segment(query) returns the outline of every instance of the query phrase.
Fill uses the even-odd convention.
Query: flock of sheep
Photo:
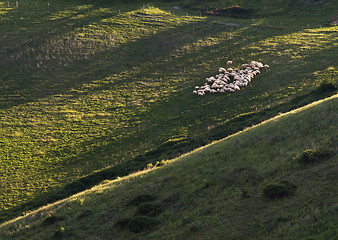
[[[256,75],[261,73],[261,70],[269,68],[269,65],[264,65],[260,62],[253,61],[249,64],[242,64],[242,69],[236,68],[230,68],[230,67],[226,69],[222,67],[219,68],[219,74],[213,77],[206,78],[206,83],[202,86],[196,86],[193,94],[201,96],[205,95],[207,93],[218,93],[216,92],[223,93],[228,92],[232,93],[238,91],[242,88],[248,85],[251,81]],[[234,63],[228,60],[227,65]]]

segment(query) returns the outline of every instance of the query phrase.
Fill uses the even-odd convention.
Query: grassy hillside
[[[325,1],[320,4],[307,4],[294,1],[294,5],[269,5],[265,15],[261,12],[267,4],[263,1],[255,6],[259,14],[253,18],[238,18],[206,16],[195,9],[199,7],[210,7],[199,1],[185,9],[178,2],[154,3],[150,6],[144,5],[137,1],[122,1],[118,3],[105,1],[74,1],[8,1],[0,1],[0,120],[1,124],[0,133],[0,222],[23,212],[82,190],[105,179],[113,179],[144,168],[150,163],[173,157],[257,123],[277,114],[336,93],[324,87],[328,84],[337,85],[338,69],[337,27],[325,25],[333,17],[338,6],[336,1]],[[216,74],[219,67],[224,65],[227,60],[233,60],[235,67],[253,60],[261,61],[270,65],[270,70],[256,78],[249,87],[235,94],[211,95],[200,98],[192,95],[193,86],[203,84],[205,78]],[[279,6],[284,7],[281,15],[270,15]],[[219,1],[220,7],[226,7],[225,2]],[[228,1],[229,7],[234,1]]]
[[[245,130],[227,138],[196,150],[172,161],[164,163],[165,166],[153,168],[116,180],[107,182],[92,189],[31,213],[26,216],[4,224],[0,226],[2,239],[179,239],[264,239],[336,239],[338,228],[338,192],[336,187],[338,183],[337,172],[338,162],[337,151],[338,133],[337,129],[338,95],[331,97],[274,118],[259,125]]]

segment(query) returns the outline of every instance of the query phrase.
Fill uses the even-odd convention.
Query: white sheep
[[[256,65],[256,67],[261,68],[265,67],[264,66],[261,62],[257,62]]]
[[[220,73],[222,73],[226,72],[226,69],[222,67],[220,67],[219,70]]]
[[[211,86],[212,89],[214,89],[218,86],[217,83],[214,82]]]
[[[222,82],[223,81],[226,83],[231,80],[228,78],[224,78],[226,77],[222,78]]]
[[[199,95],[204,95],[205,93],[204,89],[202,90],[198,90],[197,93]]]
[[[218,79],[214,82],[219,85],[223,84],[224,86],[225,82],[219,79]]]
[[[207,78],[206,82],[207,80],[207,83],[211,84],[215,81],[211,80],[213,79]]]
[[[241,88],[237,85],[234,85],[233,89],[239,91],[240,89]]]
[[[226,69],[222,67],[219,68],[219,74],[213,77],[206,78],[206,83],[202,87],[196,86],[193,93],[201,96],[207,93],[211,93],[212,94],[218,92],[222,93],[226,92],[230,92],[232,93],[238,91],[242,88],[247,86],[257,74],[260,74],[262,68],[266,69],[270,67],[268,65],[264,65],[260,62],[255,61],[251,61],[250,64],[242,64],[242,69],[238,68],[231,68]],[[232,61],[227,61],[227,64],[232,64]]]

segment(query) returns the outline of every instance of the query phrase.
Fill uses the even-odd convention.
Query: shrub
[[[298,155],[295,159],[301,164],[304,165],[313,163],[321,161],[326,159],[333,155],[333,153],[327,150],[305,149],[302,154]]]
[[[45,218],[44,219],[42,223],[42,225],[46,226],[51,225],[59,221],[64,220],[62,219],[64,218],[53,215],[49,215]]]
[[[152,163],[151,163],[147,164],[147,165],[146,169],[150,169],[154,167]]]
[[[249,192],[245,189],[242,188],[241,191],[241,199],[245,199],[250,198]]]
[[[72,236],[72,237],[76,237],[74,236],[73,236],[72,232],[66,229],[62,226],[60,228],[54,231],[54,239],[67,239]]]
[[[59,228],[61,229],[55,230],[54,234],[54,238],[57,239],[63,238],[65,235],[65,231],[64,227]]]
[[[79,220],[84,219],[82,218],[86,218],[92,215],[93,213],[93,211],[89,210],[85,210],[87,211],[84,211],[80,214],[78,215],[76,219]]]
[[[129,222],[128,227],[131,232],[138,233],[142,231],[151,229],[158,224],[158,221],[156,219],[146,216],[136,216],[132,218],[131,218]]]
[[[157,161],[155,165],[156,167],[160,167],[166,165],[168,162],[168,160],[160,160],[162,161]]]
[[[127,206],[139,206],[136,212],[133,217],[121,219],[117,222],[118,226],[124,229],[127,229],[132,232],[136,233],[153,228],[158,223],[158,219],[153,218],[163,211],[163,206],[160,204],[148,203],[156,199],[154,196],[147,194],[143,194],[137,196],[127,203]]]
[[[265,197],[271,199],[275,199],[284,197],[289,196],[294,194],[297,188],[295,185],[286,180],[283,181],[275,183],[271,183],[267,184],[263,191],[264,198]]]
[[[336,89],[335,85],[332,83],[327,81],[323,81],[318,88],[318,91],[323,92],[328,92],[335,91]]]
[[[124,219],[119,219],[116,224],[118,226],[122,228],[123,229],[127,229],[130,221],[130,218],[122,218]]]
[[[161,211],[162,213],[163,206],[159,204],[145,203],[143,205],[142,203],[138,209],[138,214],[148,216],[153,216],[151,217],[157,216]]]
[[[130,231],[135,233],[139,233],[143,231],[152,229],[154,227],[158,224],[158,220],[157,220],[154,218],[146,216],[138,216],[138,215],[131,218],[127,218],[119,220],[117,223],[117,225],[118,225],[124,229],[128,229]]]
[[[156,199],[154,196],[147,194],[141,194],[143,195],[139,195],[134,198],[130,201],[129,201],[127,205],[132,205],[136,206],[141,204],[142,203],[148,202],[152,201]]]

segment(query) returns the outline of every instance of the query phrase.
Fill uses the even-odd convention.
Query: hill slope
[[[0,1],[0,124],[0,223],[25,212],[91,187],[105,179],[111,179],[131,173],[163,159],[169,159],[260,122],[278,114],[331,95],[337,91],[324,86],[337,86],[338,67],[337,26],[326,25],[338,8],[337,1],[324,1],[318,4],[307,4],[303,1],[280,0],[277,5],[267,4],[268,1],[238,1],[245,7],[256,7],[260,14],[251,18],[235,18],[204,15],[195,11],[196,6],[207,7],[206,1],[184,1],[185,7],[191,2],[196,3],[194,9],[176,8],[178,2],[163,3],[155,1],[153,6],[145,6],[139,1],[37,1]],[[194,87],[204,83],[205,78],[216,74],[219,67],[224,66],[227,60],[233,60],[236,67],[254,60],[269,64],[271,68],[259,76],[246,88],[235,94],[208,95],[200,98],[191,94]],[[221,8],[236,1],[219,1]],[[269,14],[281,8],[281,13]]]
[[[2,239],[101,239],[221,239],[225,237],[231,239],[336,239],[338,228],[338,192],[336,187],[338,183],[337,130],[338,94],[332,97],[319,101],[286,114],[282,114],[257,126],[245,130],[208,146],[203,147],[172,161],[161,167],[140,172],[127,177],[109,182],[60,202],[31,213],[24,217],[0,226]],[[273,190],[268,190],[267,186],[278,186]]]

